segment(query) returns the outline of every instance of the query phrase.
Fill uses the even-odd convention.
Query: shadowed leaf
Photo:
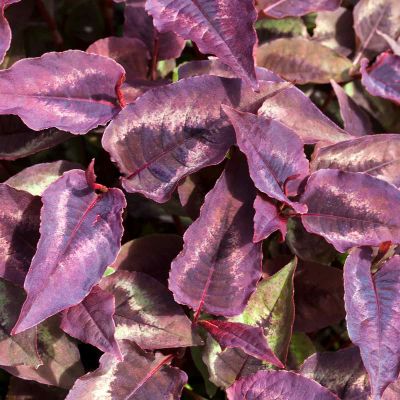
[[[299,84],[312,83],[328,83],[331,78],[339,82],[348,80],[348,71],[352,65],[350,60],[337,53],[333,50],[317,42],[304,38],[296,37],[298,38],[281,38],[264,44],[257,49],[257,65],[271,70],[287,80],[295,82]]]
[[[126,203],[123,193],[118,189],[113,189],[97,194],[87,183],[84,170],[72,170],[67,172],[44,191],[42,198],[43,204],[41,215],[40,240],[24,285],[28,296],[21,311],[20,317],[13,331],[17,333],[35,325],[58,312],[81,302],[101,278],[107,266],[113,262],[119,250],[122,233],[122,222],[121,215]]]
[[[117,340],[127,339],[136,342],[141,348],[150,350],[168,348],[184,347],[202,344],[200,338],[195,334],[190,321],[185,314],[181,307],[174,302],[171,293],[160,283],[150,276],[140,272],[118,271],[100,282],[101,288],[113,294],[115,298],[115,311],[114,318],[116,326],[115,336]]]
[[[178,400],[184,385],[188,381],[185,373],[177,368],[168,366],[172,356],[164,356],[160,353],[153,354],[144,352],[136,345],[124,340],[121,344],[121,350],[125,361],[119,362],[109,354],[104,354],[100,360],[100,366],[96,371],[88,373],[77,381],[65,400],[112,400],[116,399],[155,400]]]
[[[400,215],[392,212],[400,206],[400,192],[391,184],[366,174],[347,172],[336,170],[319,170],[311,175],[309,179],[301,201],[308,206],[308,213],[301,215],[302,221],[306,230],[322,236],[340,252],[345,252],[351,247],[364,245],[377,246],[384,242],[400,243]]]
[[[61,323],[61,328],[71,336],[76,338],[85,343],[88,343],[98,348],[102,351],[111,353],[118,358],[122,358],[118,345],[114,337],[115,329],[115,325],[113,320],[113,316],[115,311],[115,301],[112,295],[95,286],[86,298],[79,304],[64,311]]]
[[[340,0],[300,0],[302,1],[294,0],[258,0],[259,7],[263,9],[264,13],[269,16],[276,18],[282,18],[290,16],[300,16],[314,12],[327,11],[332,11],[338,8],[340,4]]]
[[[35,253],[37,241],[39,240],[40,210],[41,206],[41,202],[39,198],[23,191],[17,190],[5,184],[0,184],[0,201],[1,205],[0,220],[0,236],[1,240],[0,253],[0,276],[22,287],[32,259]]]

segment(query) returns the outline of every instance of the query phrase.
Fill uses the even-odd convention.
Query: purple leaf
[[[357,59],[364,54],[370,58],[379,53],[386,50],[389,46],[384,38],[378,34],[378,31],[388,34],[390,37],[395,38],[400,34],[400,27],[399,23],[400,15],[400,3],[396,0],[360,0],[355,7],[353,12],[354,20],[354,27],[357,35],[360,41],[360,47]]]
[[[339,82],[349,80],[348,71],[353,65],[350,60],[331,49],[315,41],[306,38],[296,37],[294,38],[281,38],[264,44],[257,49],[257,65],[271,70],[285,79],[301,84],[310,83],[328,83],[331,78]]]
[[[377,30],[377,33],[385,39],[388,44],[395,55],[400,56],[400,43],[398,38],[398,41],[397,41],[385,33],[380,31],[381,30]]]
[[[256,243],[263,240],[268,238],[270,235],[276,231],[280,231],[281,239],[284,240],[287,232],[287,222],[284,218],[280,216],[277,205],[271,200],[259,194],[257,194],[254,204],[255,213],[254,220],[254,232],[253,241]]]
[[[161,60],[172,59],[179,58],[185,46],[185,40],[171,31],[160,33],[154,27],[153,22],[153,18],[148,14],[144,8],[144,1],[142,2],[130,2],[125,6],[124,15],[124,36],[127,37],[139,39],[146,44],[148,50],[151,56]]]
[[[125,361],[119,362],[109,354],[104,354],[100,360],[100,367],[95,371],[87,374],[78,379],[65,400],[100,400],[123,399],[148,400],[178,400],[184,385],[188,381],[185,373],[177,368],[168,365],[172,357],[164,356],[160,353],[153,354],[144,352],[136,345],[124,340],[121,344],[121,350]]]
[[[129,192],[138,192],[157,202],[167,202],[180,179],[206,166],[221,163],[234,140],[234,134],[231,125],[221,110],[221,104],[226,104],[246,111],[255,112],[265,98],[276,95],[287,83],[261,82],[261,92],[256,94],[238,79],[229,79],[212,76],[202,76],[180,81],[174,84],[156,88],[147,92],[134,103],[127,106],[107,127],[102,142],[103,146],[110,154],[125,177],[122,182],[124,188]],[[213,96],[208,95],[212,92]]]
[[[400,174],[399,170],[400,160],[400,135],[396,134],[381,134],[377,135],[372,135],[347,141],[320,149],[314,158],[311,163],[311,170],[314,171],[321,169],[338,169],[351,172],[363,172],[389,182],[398,187],[400,186]]]
[[[300,263],[296,271],[294,283],[295,287],[295,317],[294,328],[296,331],[309,332],[313,332],[330,325],[338,323],[345,318],[345,314],[343,298],[344,294],[342,270],[325,265],[313,263]]]
[[[12,36],[10,27],[8,22],[4,14],[5,9],[11,4],[19,2],[21,0],[2,0],[0,4],[0,64],[3,62],[5,55],[9,48],[11,43],[11,36]]]
[[[313,12],[328,11],[332,11],[338,8],[340,5],[341,0],[300,0],[302,1],[294,0],[258,0],[259,7],[262,8],[265,14],[274,18],[282,18],[290,16],[302,16]]]
[[[71,336],[76,338],[85,343],[89,343],[98,348],[102,351],[112,353],[116,358],[123,359],[117,343],[114,337],[115,329],[115,325],[113,320],[113,316],[115,311],[115,301],[112,295],[104,291],[100,287],[95,286],[86,298],[79,304],[64,311],[61,324],[62,329]]]
[[[400,243],[400,215],[392,212],[400,206],[400,192],[391,184],[366,174],[347,172],[336,170],[319,170],[311,175],[309,179],[301,201],[308,206],[308,213],[301,216],[302,221],[306,230],[322,236],[340,252],[345,252],[351,247],[364,245],[377,246],[384,242]]]
[[[400,395],[400,381],[398,378],[397,380],[388,386],[384,392],[382,398],[382,400],[395,400],[399,399]]]
[[[189,227],[184,236],[184,249],[172,263],[169,281],[169,288],[174,294],[175,300],[179,303],[188,305],[198,313],[202,310],[215,315],[234,316],[242,312],[261,275],[261,263],[262,259],[261,244],[252,244],[254,210],[252,206],[255,198],[255,190],[248,174],[248,168],[245,160],[239,153],[235,153],[213,189],[208,193],[198,219]],[[221,287],[226,288],[221,297]]]
[[[368,373],[371,384],[372,400],[379,400],[386,387],[397,379],[400,371],[400,311],[399,307],[400,285],[400,256],[397,255],[385,262],[375,274],[371,275],[371,266],[373,258],[372,250],[368,248],[360,248],[352,251],[346,261],[344,269],[345,303],[347,318],[347,327],[349,336],[353,343],[360,347],[361,358]]]
[[[331,80],[331,84],[334,90],[339,103],[341,116],[344,122],[344,127],[347,132],[352,135],[357,136],[361,136],[369,134],[373,132],[372,124],[367,113],[363,109],[359,107],[351,97],[347,95],[340,85],[338,85],[335,81]]]
[[[253,25],[258,17],[252,0],[147,0],[146,9],[153,17],[156,28],[162,32],[173,31],[184,38],[195,42],[202,53],[206,54],[210,53],[215,55],[231,67],[238,77],[242,78],[250,84],[254,89],[259,90],[254,68],[253,49],[256,43],[256,34]]]
[[[131,82],[137,79],[146,79],[148,72],[148,65],[150,58],[146,45],[139,39],[123,37],[110,37],[98,40],[89,46],[86,52],[111,58],[121,65],[126,70],[126,81]]]
[[[310,379],[313,379],[328,389],[335,393],[343,400],[368,400],[370,392],[369,384],[367,374],[361,359],[358,347],[350,347],[334,352],[326,352],[313,354],[305,361],[300,370],[300,374]]]
[[[41,196],[46,188],[55,181],[65,172],[72,169],[78,169],[82,167],[79,164],[63,160],[48,163],[36,164],[26,168],[8,179],[5,183],[10,186],[16,189],[25,191],[35,196]]]
[[[355,33],[353,27],[353,17],[351,11],[343,7],[339,7],[336,11],[326,11],[318,13],[315,22],[316,26],[313,32],[312,40],[316,41],[325,46],[330,48],[340,54],[347,57],[353,53],[355,46]]]
[[[259,115],[275,120],[282,123],[292,130],[302,139],[305,144],[313,144],[321,141],[325,143],[332,144],[351,139],[353,137],[340,128],[320,111],[302,91],[295,87],[290,87],[267,99],[259,110]]]
[[[284,366],[269,347],[262,328],[234,322],[215,320],[202,320],[197,322],[210,333],[218,342],[223,348],[241,348],[244,352],[257,358],[268,362],[280,368],[284,368]]]
[[[167,234],[152,234],[128,242],[123,245],[112,267],[117,270],[122,270],[143,272],[151,276],[167,286],[167,280],[169,275],[169,271],[172,260],[177,256],[182,249],[183,241],[181,237],[177,235]]]
[[[24,294],[23,290],[12,284],[0,279],[0,296],[1,300],[0,305],[1,324],[0,337],[0,366],[14,366],[22,364],[36,368],[42,364],[41,360],[37,351],[36,344],[37,338],[36,329],[34,328],[14,336],[11,336],[10,332],[18,317],[18,314],[24,300]]]
[[[12,115],[0,115],[0,159],[5,160],[13,160],[30,155],[55,146],[63,142],[72,137],[72,135],[53,129],[49,129],[37,132],[30,129],[23,123],[19,117]]]
[[[23,59],[14,64],[11,68],[0,71],[0,114],[14,114],[19,116],[27,126],[35,130],[40,130],[53,127],[76,134],[84,134],[99,125],[104,125],[118,113],[121,109],[118,103],[118,92],[125,73],[122,67],[110,59],[76,50],[71,50],[59,53],[47,53],[38,58]]]
[[[14,400],[38,400],[43,399],[60,400],[64,400],[67,394],[66,390],[52,386],[48,386],[31,381],[24,380],[11,376],[7,394],[8,398]]]
[[[237,143],[240,149],[246,156],[249,164],[250,176],[258,189],[272,198],[285,203],[294,208],[296,212],[303,213],[308,210],[304,205],[290,201],[284,192],[286,183],[290,178],[299,177],[306,177],[309,173],[308,161],[305,156],[303,149],[303,143],[297,135],[290,129],[279,122],[248,113],[242,113],[226,106],[222,106],[223,110],[228,116],[235,129],[236,133]]]
[[[1,367],[11,374],[22,379],[31,380],[48,385],[69,389],[78,377],[84,374],[84,370],[80,360],[80,356],[78,348],[74,341],[65,334],[59,327],[59,319],[56,315],[38,326],[38,348],[39,354],[43,363],[39,368],[35,368],[23,365],[12,367]]]
[[[279,398],[279,400],[311,400],[338,400],[339,398],[331,392],[314,381],[306,378],[293,372],[283,371],[261,371],[253,375],[240,379],[227,389],[228,400],[274,400]]]
[[[5,184],[0,184],[0,201],[1,205],[0,222],[0,236],[1,240],[0,253],[0,276],[18,285],[22,286],[30,264],[36,250],[36,245],[39,238],[40,213],[41,203],[39,198],[25,192],[17,190]]]
[[[364,58],[361,62],[362,83],[370,94],[384,98],[392,101],[396,104],[400,106],[400,57],[389,53],[382,53],[377,59],[371,68],[367,69],[368,62]]]
[[[117,340],[127,339],[136,342],[141,348],[149,350],[192,346],[202,344],[201,340],[194,332],[191,322],[185,314],[181,307],[174,302],[171,294],[166,287],[150,276],[140,272],[119,271],[104,279],[100,283],[101,288],[115,295],[115,313],[114,318],[116,325],[115,336]]]
[[[40,230],[41,235],[35,255],[25,281],[24,287],[28,295],[21,312],[19,320],[13,330],[14,334],[20,332],[67,308],[80,303],[101,278],[107,266],[113,262],[119,250],[122,233],[121,213],[126,204],[123,193],[118,189],[110,189],[106,192],[98,194],[88,186],[83,170],[70,170],[45,190],[42,197],[41,225]]]

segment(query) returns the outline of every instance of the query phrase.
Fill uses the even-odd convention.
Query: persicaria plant
[[[103,1],[1,0],[0,29],[0,226],[0,395],[8,399],[127,400],[220,399],[237,400],[391,400],[400,399],[400,63],[400,0],[149,0]]]

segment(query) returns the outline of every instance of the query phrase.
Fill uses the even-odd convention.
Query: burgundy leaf
[[[227,389],[228,400],[274,400],[279,398],[279,400],[311,400],[338,400],[338,397],[331,392],[314,381],[306,378],[293,372],[283,371],[261,371],[251,376],[240,379]]]
[[[271,70],[287,80],[302,84],[313,82],[314,83],[328,83],[331,78],[339,82],[349,80],[348,71],[353,65],[350,60],[331,49],[315,41],[306,38],[296,37],[294,38],[281,38],[264,44],[257,49],[257,65]]]
[[[340,5],[341,0],[300,0],[302,1],[294,0],[258,0],[259,7],[262,8],[265,14],[274,18],[282,18],[290,16],[300,16],[314,12],[327,11],[332,11],[338,8]]]
[[[256,43],[256,34],[253,25],[258,17],[252,0],[147,0],[146,9],[153,17],[156,28],[162,32],[173,31],[185,39],[192,40],[196,43],[202,53],[206,54],[210,53],[215,55],[231,67],[237,76],[247,81],[255,89],[259,89],[254,68],[253,49]]]
[[[220,163],[224,158],[229,148],[234,142],[234,135],[232,127],[221,110],[221,104],[226,104],[250,112],[256,111],[264,99],[273,96],[287,84],[283,83],[261,82],[261,93],[255,94],[238,79],[229,79],[212,76],[201,76],[180,81],[174,84],[156,88],[147,92],[134,103],[127,106],[108,126],[103,137],[102,143],[125,176],[122,183],[126,191],[142,193],[147,197],[158,202],[164,202],[168,200],[180,179],[206,166]]]
[[[108,37],[97,41],[90,45],[86,51],[88,53],[96,54],[111,58],[121,65],[126,70],[126,81],[131,82],[137,79],[147,79],[148,65],[150,57],[146,45],[139,39],[123,37]]]
[[[400,3],[396,0],[360,0],[354,9],[354,27],[357,35],[360,41],[360,46],[358,58],[364,54],[370,58],[379,53],[386,50],[389,46],[384,38],[378,34],[378,31],[388,34],[390,37],[395,38],[400,34],[400,27],[399,23],[400,15]]]
[[[344,122],[344,127],[346,131],[352,135],[357,136],[362,136],[367,134],[371,134],[373,131],[371,120],[369,118],[367,113],[357,105],[353,99],[349,96],[345,92],[340,85],[338,85],[335,81],[331,80],[331,84],[334,90],[339,103],[341,116]]]
[[[309,166],[303,150],[303,143],[297,135],[293,131],[277,121],[259,116],[248,113],[242,113],[226,106],[222,106],[223,110],[228,116],[235,129],[236,133],[237,143],[241,151],[245,153],[249,164],[250,175],[257,188],[270,197],[287,204],[295,209],[298,213],[305,213],[307,209],[304,205],[290,201],[284,192],[284,186],[288,179],[295,177],[306,177],[309,173]]]
[[[316,381],[339,396],[343,400],[368,400],[370,392],[370,388],[366,371],[364,367],[360,355],[360,350],[356,347],[350,347],[334,352],[326,352],[313,354],[305,361],[300,370],[301,375]]]
[[[29,330],[13,336],[10,333],[13,326],[17,320],[19,311],[23,303],[25,296],[23,290],[12,284],[0,279],[0,296],[1,300],[0,305],[1,324],[0,337],[0,366],[14,366],[24,364],[35,368],[39,367],[42,363],[36,348],[37,337],[35,328]]]
[[[55,162],[36,164],[26,168],[8,179],[5,183],[10,186],[16,189],[25,191],[35,196],[41,196],[46,188],[55,181],[65,172],[72,169],[78,169],[82,167],[79,164],[63,160],[55,161]]]
[[[113,262],[119,250],[122,233],[121,213],[126,204],[123,193],[118,189],[110,189],[106,192],[98,194],[88,186],[83,170],[70,170],[45,190],[42,197],[43,204],[41,215],[40,240],[25,282],[24,287],[28,295],[21,312],[20,317],[12,332],[17,333],[35,325],[58,312],[81,302],[101,278],[107,266]]]
[[[101,288],[115,295],[115,311],[114,318],[116,325],[115,336],[117,340],[127,339],[136,342],[141,348],[150,350],[168,348],[184,347],[202,344],[201,340],[194,332],[191,322],[185,314],[181,307],[174,302],[171,294],[166,287],[150,276],[140,272],[119,271],[104,279],[100,283]]]
[[[0,159],[7,160],[13,160],[30,155],[57,145],[69,139],[72,135],[53,129],[49,129],[37,132],[32,130],[25,125],[18,116],[10,115],[0,115]]]
[[[343,275],[341,270],[330,266],[313,263],[300,263],[296,271],[294,283],[295,287],[295,318],[294,327],[295,331],[310,332],[316,331],[330,325],[338,323],[345,318],[344,302]]]
[[[400,174],[399,170],[400,160],[400,135],[396,134],[382,134],[378,135],[372,135],[347,141],[320,149],[314,158],[311,163],[311,170],[314,171],[321,169],[338,169],[351,172],[364,172],[389,182],[398,187],[400,186]]]
[[[114,337],[115,329],[115,325],[113,320],[113,316],[115,311],[115,301],[112,295],[104,291],[100,287],[95,286],[86,298],[79,304],[64,311],[61,326],[62,329],[71,336],[77,338],[83,342],[91,344],[104,352],[108,352],[120,359],[122,358],[118,345]]]
[[[275,120],[282,123],[292,130],[302,139],[305,144],[313,144],[322,141],[331,144],[351,139],[353,137],[340,128],[322,113],[301,90],[295,87],[290,87],[267,99],[259,110],[259,115]]]
[[[24,365],[12,367],[1,367],[11,374],[24,380],[31,380],[48,385],[69,389],[78,377],[84,374],[84,370],[80,360],[80,356],[78,348],[74,341],[59,328],[59,317],[55,316],[37,326],[38,334],[38,350],[43,364],[37,368],[31,367]]]
[[[172,263],[169,281],[169,287],[178,303],[185,304],[198,311],[203,310],[216,315],[233,316],[242,312],[261,275],[261,263],[262,257],[261,244],[252,244],[254,210],[252,206],[255,198],[255,190],[248,174],[248,168],[243,157],[236,152],[213,189],[208,193],[198,219],[189,227],[184,236],[184,249]],[[225,288],[221,296],[221,287]]]
[[[361,63],[362,83],[370,94],[384,98],[392,101],[396,104],[400,106],[400,57],[389,53],[382,53],[377,59],[370,69],[367,69],[368,62],[364,59]]]
[[[365,367],[368,373],[371,384],[372,400],[380,400],[383,392],[388,385],[396,380],[400,371],[400,310],[399,306],[400,286],[400,256],[397,255],[385,262],[377,272],[372,276],[371,271],[371,266],[373,258],[372,250],[368,248],[360,248],[352,251],[346,261],[344,268],[345,298],[345,304],[347,316],[347,327],[349,336],[353,343],[360,347],[361,356]]]
[[[5,55],[9,48],[11,43],[11,30],[8,22],[4,14],[5,9],[11,4],[19,2],[21,0],[2,0],[0,4],[0,64],[3,62]]]
[[[71,50],[59,53],[47,53],[38,58],[23,59],[14,64],[11,68],[0,71],[0,114],[17,114],[27,126],[35,130],[39,130],[54,127],[76,134],[84,134],[99,125],[104,125],[120,111],[120,107],[117,96],[119,87],[124,78],[124,71],[122,67],[110,59],[76,50]]]
[[[172,59],[179,58],[185,45],[185,40],[171,31],[160,33],[154,28],[153,19],[145,10],[144,2],[128,2],[125,7],[124,14],[124,36],[127,37],[139,39],[146,44],[147,48],[151,55],[159,60]]]
[[[393,243],[400,243],[400,214],[393,213],[400,205],[400,192],[391,184],[366,174],[347,172],[336,170],[319,170],[311,175],[301,201],[308,206],[308,213],[301,216],[302,221],[307,231],[321,235],[339,251],[344,252],[352,247],[365,245],[378,246],[383,242],[389,241]]]
[[[0,236],[1,240],[0,253],[0,276],[22,287],[31,262],[36,250],[36,245],[39,238],[40,213],[41,203],[39,198],[23,191],[17,190],[5,184],[0,184],[0,201],[1,205],[0,222]]]
[[[65,400],[112,400],[116,399],[155,400],[179,400],[181,392],[187,380],[186,374],[177,368],[168,365],[171,360],[172,356],[164,356],[160,353],[153,354],[144,352],[136,345],[124,340],[121,344],[121,350],[125,360],[120,362],[109,354],[104,354],[100,360],[100,366],[96,371],[88,373],[77,381]]]
[[[197,322],[208,331],[218,342],[223,348],[240,348],[246,353],[259,359],[264,360],[272,364],[281,368],[284,368],[284,366],[269,347],[261,327],[255,327],[240,323],[216,320],[202,320]]]
[[[182,249],[183,241],[181,237],[177,235],[167,234],[154,234],[132,240],[123,245],[115,261],[112,265],[113,269],[131,271],[144,272],[166,285],[172,260],[177,256]]]
[[[353,19],[352,12],[346,8],[340,6],[337,10],[333,11],[318,12],[315,22],[316,26],[313,32],[312,40],[314,40],[321,44],[334,50],[340,54],[347,57],[354,51],[355,45],[355,33],[353,27]]]
[[[287,232],[286,221],[283,217],[280,216],[277,206],[272,200],[268,199],[264,196],[257,194],[254,204],[255,213],[254,220],[254,233],[253,240],[255,243],[268,238],[272,233],[279,230],[281,235],[282,240],[284,240]]]

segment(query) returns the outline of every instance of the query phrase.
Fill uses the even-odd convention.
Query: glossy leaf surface
[[[257,16],[252,0],[147,0],[146,9],[153,17],[156,28],[162,32],[173,31],[185,39],[192,40],[196,43],[202,53],[207,54],[214,54],[231,67],[238,77],[243,78],[257,90],[258,86],[254,70],[253,49],[256,42],[256,34],[253,26]]]
[[[62,329],[71,336],[81,340],[82,342],[91,344],[102,351],[111,353],[118,358],[122,358],[119,348],[114,336],[115,328],[113,317],[115,310],[115,301],[112,295],[95,286],[84,300],[79,304],[64,311],[61,324]]]
[[[69,307],[81,302],[101,278],[107,266],[113,262],[119,250],[122,233],[121,213],[126,204],[124,196],[119,189],[111,189],[98,195],[88,184],[83,170],[70,170],[43,192],[42,201],[40,240],[28,274],[24,286],[28,296],[25,302],[18,322],[14,329],[15,333],[20,332]]]
[[[36,245],[39,238],[40,212],[41,204],[40,199],[26,192],[14,189],[6,184],[0,184],[0,200],[2,207],[0,214],[0,276],[5,279],[21,286],[23,285],[26,274],[36,250]]]
[[[301,16],[310,13],[314,12],[327,11],[332,11],[338,8],[340,4],[340,0],[304,0],[300,1],[292,0],[259,0],[258,3],[263,10],[266,15],[276,18],[282,18],[290,16]]]
[[[303,150],[303,144],[299,137],[290,129],[278,122],[248,113],[241,113],[223,105],[223,110],[228,116],[234,127],[236,133],[237,143],[241,151],[246,155],[249,165],[250,175],[257,188],[270,197],[287,204],[295,209],[296,211],[301,213],[307,210],[303,205],[290,201],[284,192],[284,186],[288,179],[296,177],[304,177],[308,175],[308,163]]]
[[[362,78],[362,82],[370,94],[384,98],[393,101],[395,104],[400,105],[400,85],[399,81],[400,77],[400,57],[389,53],[383,53],[378,57],[376,61],[369,70],[366,68],[367,64],[366,60],[362,60],[361,66]]]
[[[399,341],[400,337],[399,301],[400,279],[400,256],[397,255],[385,262],[377,272],[372,276],[371,271],[371,266],[373,258],[371,249],[366,248],[352,250],[346,261],[344,269],[346,318],[349,336],[354,344],[359,346],[362,359],[370,379],[372,399],[376,400],[380,399],[386,387],[398,377],[400,370]]]
[[[257,65],[271,70],[283,78],[298,84],[313,83],[328,83],[331,78],[339,82],[348,80],[348,71],[352,64],[350,60],[337,53],[333,50],[315,41],[299,37],[294,38],[281,38],[264,44],[257,49]]]
[[[314,381],[301,376],[293,372],[283,371],[261,371],[251,376],[241,379],[234,383],[227,391],[229,400],[274,400],[278,398],[281,400],[291,400],[295,397],[298,400],[338,400],[338,397]]]
[[[301,216],[302,222],[308,231],[322,236],[340,252],[344,252],[352,247],[365,245],[378,246],[382,243],[388,241],[395,243],[400,243],[400,216],[393,214],[392,210],[397,209],[400,204],[400,192],[391,184],[366,174],[347,172],[336,170],[319,170],[311,175],[308,181],[306,189],[301,199],[308,207],[308,213]]]
[[[70,50],[62,53],[47,53],[41,57],[21,60],[8,69],[0,71],[0,114],[14,114],[19,116],[27,126],[35,130],[40,130],[53,127],[76,134],[84,134],[99,125],[104,125],[120,111],[116,90],[122,82],[125,73],[122,67],[113,61],[107,58],[75,50]]]
[[[89,373],[78,380],[65,400],[104,400],[125,399],[146,400],[150,399],[159,400],[178,400],[183,387],[187,380],[186,374],[177,368],[169,366],[170,356],[164,356],[160,353],[145,353],[136,345],[125,340],[121,344],[121,350],[125,361],[119,362],[109,354],[104,354],[100,360],[100,366],[96,371]]]
[[[253,230],[252,224],[254,215],[253,204],[255,196],[255,190],[248,174],[248,167],[243,157],[236,153],[227,165],[225,170],[214,187],[207,195],[199,217],[188,229],[184,236],[184,249],[172,263],[169,281],[169,287],[178,303],[185,304],[196,310],[203,310],[216,315],[233,316],[242,312],[251,293],[255,290],[255,286],[261,275],[261,244],[252,244]],[[222,294],[220,290],[222,284],[226,289]]]
[[[400,137],[396,134],[382,134],[378,135],[373,135],[342,142],[319,150],[316,156],[311,163],[311,170],[314,171],[321,169],[338,169],[351,172],[363,172],[389,182],[398,187],[400,186],[400,175],[399,171],[400,159]]]
[[[245,324],[239,323],[216,320],[202,320],[198,323],[207,330],[218,342],[222,348],[240,348],[246,353],[255,357],[273,364],[281,368],[284,367],[278,358],[277,358],[269,347],[261,327],[254,327]]]
[[[133,104],[128,105],[107,127],[102,141],[103,146],[118,165],[120,170],[125,176],[122,181],[123,187],[130,192],[138,192],[157,202],[164,202],[168,200],[180,179],[206,166],[220,163],[224,158],[229,148],[234,142],[234,135],[232,127],[221,110],[221,103],[247,111],[252,112],[256,111],[264,99],[273,96],[286,84],[281,83],[261,82],[261,93],[255,94],[238,79],[228,79],[211,76],[202,76],[179,81],[174,84],[156,88],[144,94]],[[213,96],[208,95],[212,92]]]
[[[151,350],[163,348],[173,348],[197,345],[202,343],[199,337],[195,334],[190,321],[181,307],[174,302],[171,293],[160,283],[155,279],[141,272],[118,271],[100,282],[100,287],[115,296],[115,311],[114,318],[116,325],[115,336],[117,340],[127,339],[136,342],[141,348]]]

